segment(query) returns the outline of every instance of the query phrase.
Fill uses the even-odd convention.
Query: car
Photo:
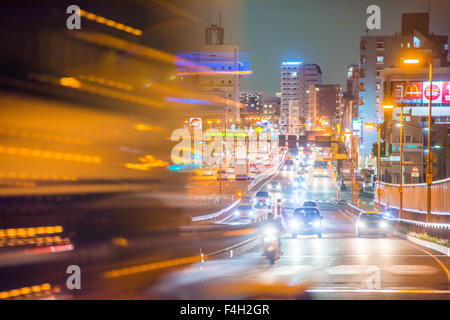
[[[213,170],[211,169],[204,169],[202,173],[203,176],[213,176]]]
[[[239,174],[235,176],[235,180],[242,181],[246,181],[247,179],[247,175],[245,174]]]
[[[283,170],[288,171],[292,171],[294,168],[294,164],[293,160],[289,159],[287,161],[286,159],[283,166]]]
[[[252,205],[248,204],[240,204],[234,211],[234,215],[237,219],[241,219],[252,220],[256,218],[256,213]]]
[[[299,176],[295,178],[292,184],[293,184],[293,187],[297,189],[301,188],[305,189],[306,187],[306,182],[304,176]]]
[[[314,207],[301,207],[295,209],[291,218],[288,223],[289,227],[289,231],[291,232],[292,238],[296,238],[298,234],[316,234],[318,238],[322,237],[322,217],[318,208]]]
[[[381,235],[386,238],[389,230],[389,224],[387,220],[386,220],[381,212],[369,211],[361,212],[357,219],[355,227],[356,231],[356,235],[359,237],[362,235]]]
[[[313,207],[318,208],[318,206],[316,202],[314,201],[304,201],[303,206],[304,207]]]
[[[268,207],[267,208],[271,207],[271,197],[269,192],[265,191],[258,191],[253,197],[253,206],[256,208]]]
[[[297,179],[298,178],[302,178],[306,180],[306,172],[304,170],[300,169],[296,174]]]
[[[315,160],[314,163],[313,169],[313,173],[315,177],[328,177],[328,166],[327,161],[323,160]]]
[[[268,183],[268,190],[273,191],[281,191],[282,189],[281,183],[278,181],[275,180]]]
[[[228,178],[228,176],[225,170],[218,170],[217,173],[217,180],[227,180]]]

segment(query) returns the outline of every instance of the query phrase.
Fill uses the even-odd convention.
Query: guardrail
[[[248,192],[261,182],[265,181],[261,187],[266,183],[267,183],[266,179],[276,174],[280,169],[284,162],[284,155],[277,166],[272,168],[266,171],[249,184],[246,189]],[[241,199],[238,199],[229,206],[216,212],[209,214],[190,218],[192,222],[195,222],[219,219],[222,215],[226,213],[235,207],[239,203]]]
[[[422,214],[426,214],[426,210],[427,184],[423,183],[421,184],[409,184],[403,185],[403,209],[409,211]],[[434,181],[431,186],[431,212],[435,215],[450,215],[450,178]],[[400,202],[399,197],[398,184],[393,184],[382,182],[380,183],[381,195],[381,199],[380,201],[382,205],[388,205],[392,207],[399,207]],[[377,196],[375,197],[374,202],[378,202]]]
[[[413,220],[406,219],[390,218],[389,220],[393,222],[396,230],[402,233],[407,234],[412,232],[418,235],[424,234],[428,237],[432,238],[436,238],[442,241],[447,241],[447,243],[450,243],[450,223],[432,223]],[[356,216],[363,211],[357,207],[351,204],[347,203],[349,211],[346,211]]]

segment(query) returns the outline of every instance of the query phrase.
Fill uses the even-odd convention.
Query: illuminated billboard
[[[401,102],[409,104],[429,104],[430,88],[430,82],[413,81],[409,82],[403,81],[398,81],[396,82],[392,82],[392,95],[397,103]],[[432,82],[431,99],[432,104],[443,105],[450,105],[450,81],[436,81]]]

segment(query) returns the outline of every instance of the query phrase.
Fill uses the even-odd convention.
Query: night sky
[[[340,83],[345,87],[345,77],[347,65],[358,62],[360,36],[365,34],[367,14],[365,9],[372,4],[380,5],[382,29],[369,31],[369,35],[390,35],[401,32],[401,13],[414,12],[427,12],[428,0],[391,0],[387,1],[365,0],[245,0],[239,1],[227,0],[225,7],[209,7],[208,12],[213,15],[220,10],[225,31],[225,38],[228,44],[230,35],[232,42],[240,45],[241,51],[249,52],[253,75],[242,80],[241,89],[258,90],[263,91],[267,97],[280,89],[280,61],[288,59],[300,60],[306,63],[318,63],[323,71],[323,83]],[[430,31],[437,34],[450,36],[450,0],[431,0],[430,23]]]

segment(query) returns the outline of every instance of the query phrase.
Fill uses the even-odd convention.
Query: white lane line
[[[407,293],[412,294],[449,294],[450,290],[444,290],[422,289],[366,289],[360,288],[362,289],[342,288],[314,288],[305,290],[310,293],[373,293],[396,294],[403,294]]]
[[[342,214],[340,215],[342,215],[347,219],[353,222],[354,222],[353,217],[354,216],[348,216],[347,213],[346,213],[340,209],[338,209],[338,212]]]
[[[439,271],[437,268],[426,265],[392,265],[394,266],[390,266],[383,269],[395,274],[406,275],[420,274],[427,275],[434,274],[438,272]]]
[[[438,263],[444,271],[446,273],[448,282],[450,283],[450,272],[446,267],[437,257],[426,250],[423,249],[415,246],[411,244],[406,240],[405,239],[407,245],[421,251],[434,258]]]

